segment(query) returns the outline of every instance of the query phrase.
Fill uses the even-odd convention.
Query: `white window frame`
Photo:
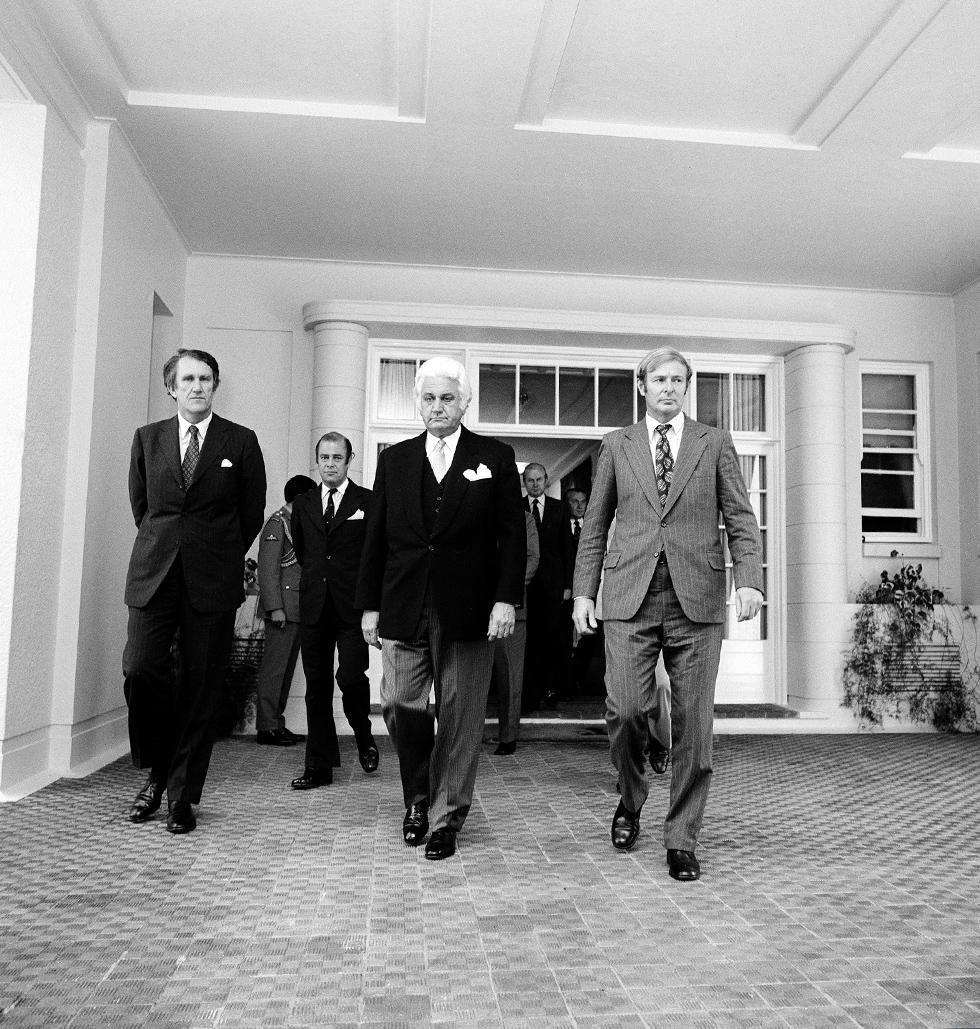
[[[930,401],[930,368],[928,364],[863,360],[859,362],[861,398],[861,464],[866,453],[879,453],[883,448],[865,447],[864,438],[867,431],[875,435],[887,435],[892,431],[900,435],[909,433],[895,430],[865,430],[864,413],[869,410],[864,405],[864,375],[905,375],[914,379],[915,409],[910,411],[915,417],[913,457],[913,509],[871,508],[861,507],[862,537],[866,543],[933,543],[931,416]],[[864,517],[888,517],[917,518],[920,528],[918,532],[865,532]],[[862,493],[864,469],[860,469],[859,497]]]

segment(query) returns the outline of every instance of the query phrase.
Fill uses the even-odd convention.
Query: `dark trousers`
[[[656,705],[655,669],[661,650],[670,680],[672,747],[670,805],[664,825],[665,848],[694,851],[702,822],[712,773],[712,737],[714,694],[723,637],[723,623],[695,623],[685,616],[673,588],[666,561],[659,562],[649,590],[637,614],[630,620],[605,619],[607,707],[606,717],[612,761],[619,774],[621,797],[628,810],[639,811],[649,792],[645,760],[651,732],[650,717]]]
[[[544,589],[533,579],[527,588],[527,640],[525,654],[522,707],[525,713],[540,708],[542,699],[550,692],[563,693],[562,673],[562,645],[561,616],[562,604],[561,593]]]
[[[289,621],[277,623],[265,618],[264,633],[264,650],[257,681],[256,714],[256,730],[261,731],[273,731],[285,727],[284,713],[300,648],[299,623]]]
[[[166,780],[169,803],[199,803],[211,755],[214,736],[213,721],[220,702],[223,679],[234,630],[235,610],[216,612],[194,611],[186,586],[179,554],[154,596],[144,608],[129,608],[128,635],[123,657],[124,691],[129,710],[129,732],[133,762],[139,768],[151,768],[158,780]],[[179,669],[175,677],[171,650],[178,633]]]
[[[343,709],[360,749],[371,739],[369,682],[366,673],[369,662],[369,649],[362,635],[360,625],[347,622],[340,618],[328,593],[318,621],[314,624],[302,624],[300,628],[300,644],[306,683],[307,739],[305,764],[308,769],[325,770],[340,766],[340,754],[333,709],[334,651],[337,656],[336,682],[341,690]]]

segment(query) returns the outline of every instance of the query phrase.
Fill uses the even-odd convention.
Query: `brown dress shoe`
[[[667,861],[669,869],[669,875],[677,881],[694,881],[700,878],[700,868],[699,863],[693,852],[683,850],[667,849]]]
[[[166,784],[162,779],[157,779],[152,771],[144,786],[136,796],[131,806],[128,817],[132,823],[142,823],[149,819],[160,807]]]

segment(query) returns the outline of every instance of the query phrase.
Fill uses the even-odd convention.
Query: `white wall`
[[[980,283],[976,283],[955,297],[957,349],[957,372],[960,442],[959,450],[960,468],[960,520],[962,555],[963,603],[980,604]]]

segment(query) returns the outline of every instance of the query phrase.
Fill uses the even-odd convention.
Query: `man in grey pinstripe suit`
[[[698,879],[701,873],[695,851],[711,778],[713,703],[726,614],[726,561],[719,529],[719,511],[723,517],[733,564],[736,614],[740,621],[756,617],[763,603],[762,549],[759,530],[729,433],[686,418],[681,408],[692,377],[692,367],[681,353],[665,347],[647,354],[637,368],[637,388],[646,401],[646,414],[641,422],[603,437],[575,566],[573,621],[583,635],[596,631],[595,600],[602,574],[606,659],[607,719],[612,761],[619,774],[620,799],[610,833],[616,849],[630,850],[639,835],[640,812],[650,790],[645,769],[648,732],[646,713],[653,704],[656,663],[662,650],[671,685],[672,770],[669,808],[663,828],[670,876],[683,882]],[[617,523],[607,549],[607,532],[614,517]]]
[[[379,458],[356,596],[366,643],[383,649],[382,711],[398,755],[406,814],[402,826],[404,842],[416,846],[425,839],[431,818],[433,831],[425,850],[426,859],[441,860],[454,854],[456,837],[469,811],[477,772],[496,640],[508,638],[514,631],[516,606],[522,602],[527,548],[526,526],[513,448],[460,425],[472,394],[463,365],[449,358],[432,358],[421,366],[416,378],[416,399],[427,431],[385,450]],[[431,684],[435,692],[435,720],[427,702]]]

